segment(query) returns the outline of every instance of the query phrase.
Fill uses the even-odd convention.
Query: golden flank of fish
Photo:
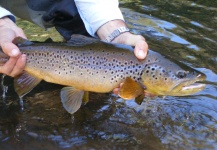
[[[133,47],[125,45],[105,43],[95,39],[79,35],[73,35],[71,39],[68,43],[34,43],[20,38],[15,40],[21,51],[27,55],[27,61],[24,73],[17,77],[15,77],[14,84],[15,89],[19,96],[22,97],[29,92],[42,80],[49,82],[68,86],[61,89],[61,100],[65,109],[72,114],[79,109],[83,101],[88,102],[88,91],[104,93],[111,91],[121,83],[123,83],[119,92],[119,96],[124,99],[131,99],[136,98],[137,101],[142,101],[145,95],[149,94],[159,96],[180,96],[189,95],[204,89],[205,85],[195,82],[205,80],[206,76],[202,73],[180,63],[172,61],[172,60],[156,52],[149,50],[147,57],[143,60],[139,60],[134,56]],[[0,64],[3,65],[9,58],[2,52],[0,54]]]

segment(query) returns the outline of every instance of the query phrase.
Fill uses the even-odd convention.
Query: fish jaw
[[[182,82],[177,85],[171,90],[169,95],[174,96],[185,96],[189,95],[202,91],[206,86],[206,84],[200,83],[197,82],[201,82],[205,81],[206,77],[206,75],[205,75],[201,73],[202,74],[198,74],[198,76],[193,80],[189,80]]]

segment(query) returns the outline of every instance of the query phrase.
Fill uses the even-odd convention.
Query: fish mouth
[[[171,90],[173,96],[183,96],[190,95],[203,90],[206,86],[206,84],[202,83],[205,81],[206,77],[204,74],[199,74],[195,79],[191,80],[182,81],[182,82],[175,86],[172,90],[172,92]]]

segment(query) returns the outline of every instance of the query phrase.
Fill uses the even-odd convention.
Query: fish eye
[[[188,72],[182,71],[178,71],[176,74],[177,77],[181,79],[186,77]]]

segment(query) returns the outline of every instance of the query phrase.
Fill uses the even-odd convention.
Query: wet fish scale
[[[40,74],[42,74],[46,81],[50,82],[51,75],[49,74],[55,75],[60,78],[60,77],[64,76],[65,80],[67,80],[67,85],[73,84],[82,77],[83,82],[79,84],[85,84],[88,80],[88,84],[92,89],[93,91],[106,92],[111,90],[115,86],[116,86],[126,78],[126,76],[132,77],[134,80],[140,80],[141,70],[143,63],[135,62],[134,56],[132,60],[128,59],[131,52],[127,54],[122,52],[118,53],[110,53],[104,50],[97,50],[99,49],[94,50],[90,49],[84,50],[84,48],[75,50],[70,50],[63,47],[58,48],[56,47],[49,47],[49,50],[47,50],[47,47],[39,46],[31,46],[31,51],[28,51],[29,47],[23,47],[22,51],[27,54],[27,64],[26,69],[29,73],[40,68]],[[110,86],[106,89],[102,89],[99,91],[99,87],[103,87],[108,84]],[[100,85],[96,87],[96,82],[100,82],[105,85]],[[91,83],[91,78],[95,80]],[[79,85],[74,87],[81,88]],[[122,60],[119,59],[121,56]],[[126,59],[123,61],[124,58],[128,58]],[[36,49],[35,51],[32,49]],[[84,86],[81,87],[84,88]]]

